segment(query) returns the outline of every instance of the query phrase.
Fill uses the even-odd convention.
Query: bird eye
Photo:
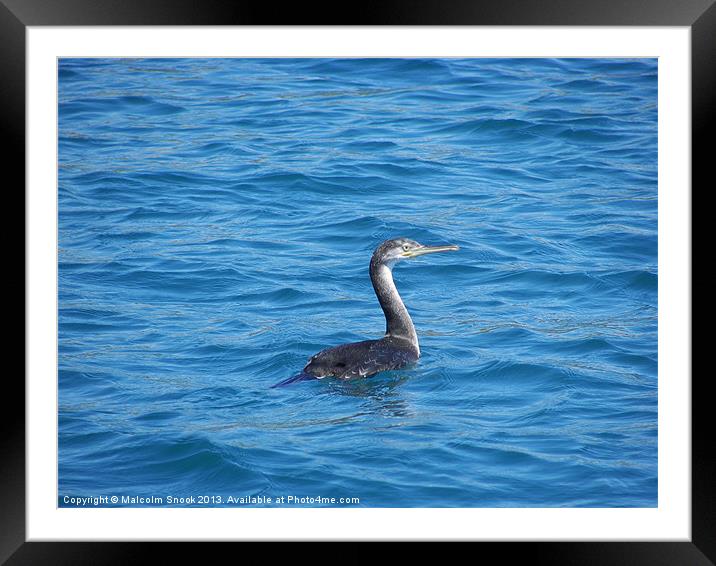
[[[410,247],[408,244],[404,244],[402,247],[404,251],[408,251]]]

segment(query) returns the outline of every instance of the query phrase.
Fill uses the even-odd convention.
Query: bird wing
[[[383,340],[369,340],[361,342],[346,344],[324,350],[310,358],[303,371],[320,379],[328,376],[346,379],[371,376],[382,371],[387,371],[400,368],[414,360],[410,358],[410,353],[392,345]]]
[[[342,373],[336,376],[342,379],[346,379],[368,377],[383,371],[388,371],[401,368],[412,361],[407,352],[386,347],[378,341],[368,349],[367,355],[357,363],[347,367]]]

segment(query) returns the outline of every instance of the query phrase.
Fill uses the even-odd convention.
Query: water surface
[[[653,59],[367,59],[61,59],[59,69],[59,505],[66,506],[65,496],[213,497],[207,504],[225,505],[228,497],[279,497],[355,497],[352,507],[654,507],[657,501],[657,65]],[[349,383],[307,382],[280,389],[268,387],[301,369],[309,356],[327,346],[381,336],[385,325],[366,272],[371,252],[382,240],[402,235],[427,244],[457,243],[462,250],[399,264],[393,273],[420,335],[422,358],[415,367]]]

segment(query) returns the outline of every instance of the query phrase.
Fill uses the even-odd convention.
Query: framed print
[[[656,6],[647,15],[635,4],[530,9],[456,3],[453,10],[426,3],[423,11],[366,12],[361,22],[333,22],[304,13],[272,20],[266,13],[149,3],[140,10],[78,2],[47,6],[3,0],[4,121],[13,137],[8,169],[26,164],[26,350],[25,413],[9,416],[3,558],[16,565],[60,558],[69,564],[91,551],[94,563],[132,560],[151,541],[491,541],[509,556],[553,563],[709,564],[714,558],[712,449],[698,422],[705,398],[691,369],[691,185],[703,179],[713,73],[709,64],[716,11],[708,2]]]

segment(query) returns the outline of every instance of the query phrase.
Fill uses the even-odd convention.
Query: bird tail
[[[316,377],[310,374],[303,372],[295,375],[281,381],[271,386],[271,388],[282,387],[296,382],[308,380],[312,379],[316,379]]]

